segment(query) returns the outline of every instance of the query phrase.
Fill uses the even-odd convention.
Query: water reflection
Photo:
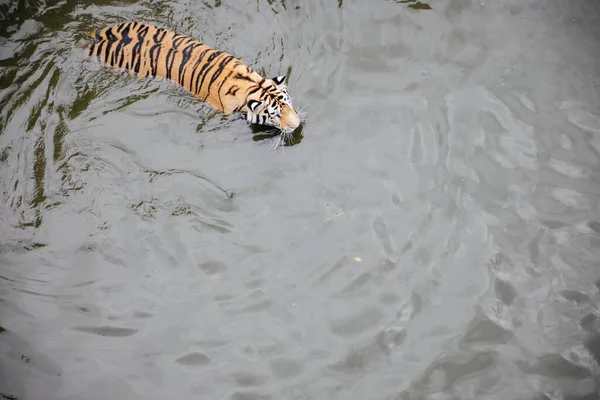
[[[415,9],[418,10],[430,10],[432,9],[430,5],[426,3],[414,0],[394,0],[398,3],[403,3],[401,4],[407,3],[409,8]]]
[[[289,399],[594,399],[600,390],[599,292],[600,188],[596,174],[600,160],[598,92],[599,6],[593,1],[532,3],[453,0],[446,2],[260,1],[251,4],[119,1],[13,2],[0,5],[0,182],[0,366],[2,397],[22,399],[176,398]],[[286,73],[294,104],[307,105],[308,117],[284,151],[269,151],[275,140],[266,130],[248,126],[243,118],[220,115],[167,81],[135,79],[87,62],[76,44],[91,29],[126,20],[140,20],[186,33],[238,56],[269,77]]]

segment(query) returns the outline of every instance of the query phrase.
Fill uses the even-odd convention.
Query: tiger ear
[[[285,81],[286,80],[286,76],[279,76],[271,79],[275,82],[275,84],[278,86],[282,85]]]
[[[260,102],[255,100],[249,100],[247,103],[247,105],[253,113],[256,109],[260,104]]]

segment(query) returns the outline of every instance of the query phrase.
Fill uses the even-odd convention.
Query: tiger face
[[[249,123],[276,127],[285,134],[289,134],[295,130],[300,124],[300,118],[293,108],[291,99],[287,91],[287,87],[284,83],[286,76],[281,76],[271,79],[266,79],[259,85],[263,90],[252,94],[248,97],[246,105],[246,118]]]

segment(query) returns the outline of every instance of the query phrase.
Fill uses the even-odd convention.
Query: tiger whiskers
[[[294,138],[293,131],[280,131],[279,135],[274,139],[274,142],[270,148],[271,151],[276,151],[278,147],[282,147],[284,154],[285,152],[285,144],[289,143],[290,144],[295,144]]]
[[[269,150],[272,151],[276,151],[276,150],[279,146],[283,147],[283,143],[282,145],[283,140],[282,135],[278,135],[273,144],[270,148]]]
[[[305,122],[306,120],[307,114],[308,113],[303,111],[305,108],[309,106],[309,104],[304,105],[304,106],[297,110],[297,114],[301,122]]]
[[[289,131],[291,132],[282,132],[281,137],[282,135],[282,140],[287,143],[294,144],[294,131]]]
[[[311,104],[307,104],[305,105],[298,110],[297,111],[298,114],[302,113],[305,108]]]

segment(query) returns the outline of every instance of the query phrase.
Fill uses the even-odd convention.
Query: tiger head
[[[293,108],[291,99],[287,91],[285,83],[286,76],[280,76],[272,79],[267,79],[259,86],[263,89],[255,92],[248,96],[246,107],[246,118],[249,123],[276,127],[285,134],[289,134],[295,130],[300,124],[300,119],[297,113]]]

